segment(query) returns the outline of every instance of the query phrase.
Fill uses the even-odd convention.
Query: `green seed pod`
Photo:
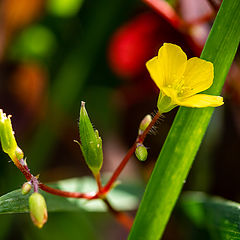
[[[30,215],[33,222],[38,228],[42,228],[45,223],[46,223],[48,216],[46,203],[44,198],[40,193],[34,192],[29,198],[29,205]]]
[[[149,114],[145,116],[141,122],[139,128],[139,134],[138,132],[139,135],[143,133],[150,123],[151,123],[152,119],[151,114],[150,116]]]
[[[13,162],[15,162],[20,159],[17,158],[23,156],[23,154],[21,150],[18,146],[14,136],[14,132],[13,131],[10,117],[12,117],[9,114],[8,118],[4,112],[0,109],[0,139],[2,146],[3,151],[9,155]],[[21,155],[20,152],[20,150],[21,151]]]
[[[98,172],[99,172],[102,166],[103,160],[102,144],[102,140],[99,136],[99,134],[97,130],[94,131],[93,127],[89,118],[87,112],[85,108],[85,103],[81,102],[80,116],[79,123],[80,145],[84,158],[88,166],[95,176]]]
[[[23,184],[21,190],[22,195],[25,195],[30,192],[32,187],[30,183],[28,182],[27,182]]]
[[[145,146],[141,144],[138,144],[136,150],[135,149],[135,154],[138,159],[138,160],[143,161],[145,161],[147,158],[148,154],[147,150]]]

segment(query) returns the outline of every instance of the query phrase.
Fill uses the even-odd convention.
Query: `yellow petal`
[[[158,57],[155,57],[153,58],[146,63],[146,66],[149,72],[151,77],[154,81],[158,88],[161,88],[162,86],[163,78],[162,74],[159,70],[159,64]]]
[[[164,45],[159,49],[158,58],[159,63],[158,70],[158,71],[162,73],[162,77],[161,82],[162,80],[162,86],[167,86],[172,87],[176,86],[181,79],[186,66],[187,58],[186,54],[184,53],[180,47],[174,44],[168,43],[164,43]]]
[[[199,94],[186,98],[182,99],[182,100],[178,98],[176,103],[181,106],[192,107],[200,108],[207,107],[216,107],[220,106],[224,104],[223,99],[223,98],[219,96],[215,96],[203,94]]]
[[[147,62],[146,66],[152,78],[156,84],[160,89],[164,86],[165,87],[169,87],[167,86],[173,87],[181,80],[183,72],[184,72],[186,63],[187,61],[187,57],[186,55],[179,46],[172,44],[168,43],[164,43],[164,44],[159,50],[158,57],[155,57]]]
[[[201,92],[207,89],[212,85],[214,76],[214,72],[213,65],[212,63],[196,57],[195,57],[188,60],[187,63],[185,71],[183,75],[184,86],[183,93],[183,97],[188,97],[200,92]]]

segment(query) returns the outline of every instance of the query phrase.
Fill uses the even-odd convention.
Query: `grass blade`
[[[208,125],[214,108],[195,109],[181,107],[177,115],[158,159],[153,172],[146,189],[143,199],[141,203],[133,226],[129,236],[130,240],[136,239],[141,240],[141,239],[148,240],[159,239],[162,235],[169,218],[183,185]],[[214,63],[215,75],[214,84],[207,92],[210,94],[220,94],[225,79],[234,57],[239,43],[240,33],[239,22],[240,24],[240,1],[234,1],[224,0],[217,16],[201,57]]]

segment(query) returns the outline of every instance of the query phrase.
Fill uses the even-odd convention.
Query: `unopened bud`
[[[29,205],[30,215],[33,222],[38,228],[42,228],[45,223],[46,223],[48,216],[46,203],[44,198],[40,193],[34,192],[29,198]]]
[[[135,151],[135,154],[138,159],[138,160],[143,161],[145,161],[147,158],[148,154],[147,150],[145,146],[141,144],[138,144],[138,145]]]
[[[81,149],[85,160],[88,166],[93,173],[94,175],[98,173],[102,167],[103,159],[102,144],[102,140],[99,136],[99,134],[97,130],[94,131],[93,127],[86,111],[84,102],[81,103],[80,116],[79,123],[80,145]]]
[[[23,154],[21,150],[17,145],[17,143],[15,139],[10,117],[11,117],[9,114],[8,118],[4,112],[0,109],[0,139],[3,151],[8,154],[13,161],[16,162],[16,161],[21,159],[23,156]],[[18,159],[19,156],[21,158],[19,159]]]
[[[31,191],[32,185],[28,182],[27,182],[23,184],[21,190],[22,195],[26,195],[27,194]]]
[[[149,114],[145,116],[141,122],[139,128],[139,134],[138,132],[139,135],[142,134],[149,125],[151,123],[152,119],[151,114],[150,116]]]

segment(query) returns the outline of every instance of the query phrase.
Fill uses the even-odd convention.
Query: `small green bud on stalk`
[[[10,117],[11,117],[9,114],[8,118],[4,112],[0,109],[0,139],[2,146],[3,151],[8,154],[14,163],[16,163],[16,161],[22,159],[23,157],[23,153],[21,149],[17,146],[17,143],[15,139]]]
[[[44,198],[40,193],[36,192],[29,197],[29,205],[30,215],[33,222],[38,228],[42,228],[44,224],[45,224],[48,218],[47,208],[46,203]]]
[[[88,166],[95,176],[97,175],[100,170],[102,166],[103,160],[102,144],[102,140],[99,136],[99,134],[97,130],[94,131],[93,127],[89,118],[87,112],[85,108],[85,103],[81,102],[80,116],[79,123],[80,145],[84,158]]]
[[[27,194],[31,191],[32,187],[32,185],[28,182],[27,182],[23,184],[21,190],[22,195],[26,195]]]
[[[141,122],[139,127],[139,131],[138,134],[141,135],[149,125],[151,123],[152,119],[151,114],[150,116],[149,114],[145,116]]]
[[[141,144],[138,144],[136,150],[135,149],[135,154],[138,159],[138,160],[143,161],[145,161],[147,158],[148,154],[147,150],[145,146]]]

